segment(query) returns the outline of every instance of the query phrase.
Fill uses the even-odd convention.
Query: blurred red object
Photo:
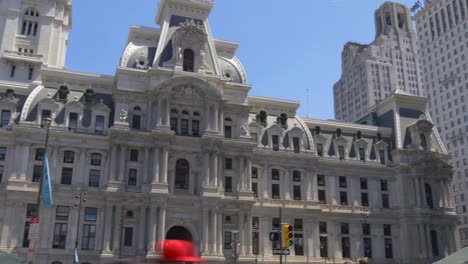
[[[156,251],[161,253],[163,255],[162,260],[167,261],[195,262],[202,262],[206,260],[202,258],[195,255],[195,248],[192,242],[188,241],[180,240],[165,240],[157,243],[156,246]]]

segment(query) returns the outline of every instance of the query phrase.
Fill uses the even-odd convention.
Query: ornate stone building
[[[0,136],[0,250],[26,257],[29,244],[28,238],[29,222],[37,213],[36,200],[44,157],[45,119],[52,118],[48,152],[55,204],[49,209],[40,208],[41,224],[36,263],[45,264],[71,263],[76,241],[81,263],[97,264],[118,257],[145,260],[158,258],[154,248],[155,241],[176,238],[194,241],[200,253],[211,263],[227,263],[237,256],[242,263],[277,263],[279,258],[271,253],[279,244],[270,240],[270,232],[277,230],[282,222],[293,224],[295,243],[287,260],[296,263],[342,262],[368,256],[375,263],[428,263],[454,252],[456,248],[454,203],[451,198],[450,175],[446,151],[426,109],[427,100],[397,90],[375,107],[371,118],[378,126],[300,118],[296,114],[299,102],[247,95],[250,89],[243,66],[235,55],[238,43],[213,38],[207,19],[214,2],[206,0],[161,0],[156,19],[161,28],[131,27],[125,51],[114,77],[72,71],[63,67],[68,30],[70,26],[71,2],[63,0],[41,1],[0,1],[2,33],[0,95],[1,126]],[[279,208],[283,208],[281,222],[278,216]]]

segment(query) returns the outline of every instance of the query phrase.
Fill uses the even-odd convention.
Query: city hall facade
[[[149,261],[159,258],[154,248],[155,241],[166,239],[183,239],[193,241],[199,253],[210,263],[231,263],[235,257],[241,263],[278,263],[279,257],[272,254],[280,242],[270,241],[270,233],[278,230],[282,222],[294,225],[294,243],[287,261],[297,263],[342,263],[366,257],[374,263],[428,263],[453,253],[457,250],[456,218],[450,185],[451,178],[447,152],[426,108],[427,99],[412,95],[398,89],[372,109],[368,125],[298,117],[299,102],[250,95],[245,69],[235,55],[239,43],[212,38],[207,18],[214,4],[211,0],[160,0],[156,21],[160,28],[131,27],[126,47],[114,77],[73,71],[64,67],[72,9],[71,0],[0,1],[1,56],[0,73],[0,250],[26,258],[29,246],[28,233],[31,218],[37,215],[36,199],[42,173],[46,134],[49,130],[48,153],[54,201],[51,208],[40,208],[40,238],[37,242],[36,263],[47,264],[71,263],[76,242],[81,263],[96,264],[119,258]]]

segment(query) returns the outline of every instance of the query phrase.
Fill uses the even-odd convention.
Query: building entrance
[[[193,242],[193,238],[191,233],[189,230],[182,226],[175,226],[170,229],[169,230],[166,235],[166,239],[169,239],[184,240]]]

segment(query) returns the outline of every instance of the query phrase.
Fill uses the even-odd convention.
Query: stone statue
[[[247,136],[249,132],[248,133],[247,124],[243,124],[241,127],[241,133],[243,136]]]
[[[182,49],[180,45],[178,47],[177,45],[176,52],[176,65],[180,66],[181,65],[182,65],[183,58]]]
[[[128,111],[125,109],[121,109],[120,116],[120,121],[126,122],[128,118]]]

